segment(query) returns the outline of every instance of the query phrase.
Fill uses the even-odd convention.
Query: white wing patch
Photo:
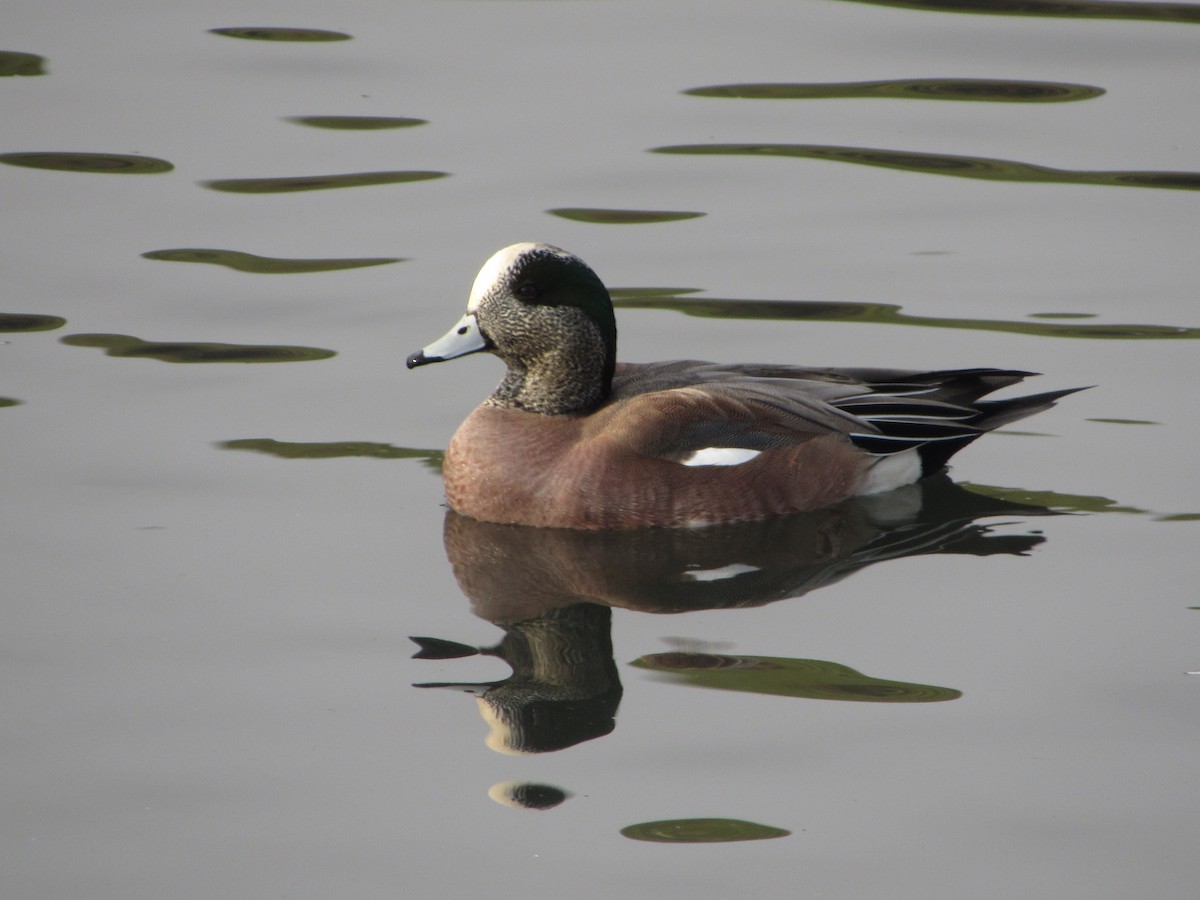
[[[761,451],[743,448],[717,447],[699,449],[681,460],[684,465],[691,466],[736,466],[752,460],[759,455]]]
[[[761,571],[758,567],[735,563],[718,569],[692,570],[682,573],[685,580],[697,582],[712,582],[731,579],[743,574]]]

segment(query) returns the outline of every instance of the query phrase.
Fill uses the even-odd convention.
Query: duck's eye
[[[516,291],[517,296],[524,300],[531,301],[536,299],[539,295],[539,291],[536,285],[526,282],[517,286]]]

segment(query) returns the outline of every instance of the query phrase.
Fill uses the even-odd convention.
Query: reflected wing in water
[[[759,606],[831,584],[872,563],[924,554],[1024,554],[1045,539],[1036,533],[995,535],[980,519],[1054,514],[1047,508],[969,492],[940,475],[889,493],[854,499],[835,507],[786,518],[703,528],[588,532],[485,523],[447,512],[443,540],[456,577],[476,614],[501,626],[506,635],[496,647],[478,649],[434,638],[416,638],[419,659],[442,659],[480,654],[500,658],[513,669],[510,678],[492,682],[425,683],[416,686],[446,688],[473,694],[490,729],[486,745],[503,753],[539,753],[561,749],[611,733],[622,692],[611,640],[611,606],[656,613]],[[875,679],[840,664],[808,660],[692,653],[657,654],[634,663],[700,686],[800,697],[905,702],[954,699],[957,690]]]
[[[869,564],[931,552],[982,555],[1026,553],[1045,539],[1038,534],[996,534],[978,519],[997,516],[1035,516],[1052,514],[1047,508],[967,492],[942,475],[881,495],[857,498],[829,509],[784,518],[695,529],[648,529],[635,532],[586,532],[491,524],[448,513],[444,525],[444,544],[459,584],[479,616],[499,624],[527,621],[557,607],[586,602],[657,613],[764,605],[834,583]]]

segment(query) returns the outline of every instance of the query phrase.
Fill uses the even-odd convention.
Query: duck
[[[487,351],[507,366],[501,382],[455,431],[443,458],[446,503],[458,514],[489,523],[584,530],[697,527],[772,518],[837,506],[847,499],[892,491],[941,472],[954,454],[987,432],[1047,409],[1079,387],[1001,399],[980,399],[1037,373],[1009,369],[975,368],[924,371],[886,368],[811,368],[785,364],[719,363],[695,360],[617,363],[617,325],[610,294],[597,274],[575,254],[545,243],[522,242],[501,249],[487,260],[473,282],[465,313],[445,335],[407,357],[408,369]]]

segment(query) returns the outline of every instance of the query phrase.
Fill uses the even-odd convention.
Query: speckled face
[[[547,244],[519,243],[497,252],[485,263],[474,281],[465,314],[446,335],[407,358],[409,368],[489,350],[507,364],[506,377],[487,402],[544,413],[556,414],[591,409],[608,394],[615,365],[616,325],[611,299],[599,278],[579,257]]]
[[[498,251],[484,265],[476,277],[468,301],[466,313],[443,337],[408,357],[409,368],[492,349],[503,358],[513,356],[502,348],[506,346],[515,353],[532,352],[530,347],[511,346],[522,336],[537,335],[539,331],[552,340],[557,327],[539,321],[537,310],[558,306],[580,308],[595,320],[601,332],[615,345],[615,323],[607,293],[597,276],[579,259],[566,251],[541,243],[519,243]],[[500,337],[499,347],[489,336],[483,322],[489,322],[491,333]]]
[[[468,302],[467,317],[474,317],[480,332],[492,350],[507,361],[521,363],[556,347],[565,348],[590,331],[604,346],[603,355],[615,354],[616,330],[612,306],[606,289],[596,274],[579,258],[559,248],[539,243],[519,243],[501,250],[487,261],[475,279]]]
[[[478,315],[482,309],[490,307],[494,309],[515,303],[529,307],[571,307],[581,310],[593,320],[607,340],[615,343],[615,321],[607,291],[595,272],[576,256],[559,248],[539,243],[518,243],[497,252],[485,263],[475,279],[467,305],[467,313]]]

